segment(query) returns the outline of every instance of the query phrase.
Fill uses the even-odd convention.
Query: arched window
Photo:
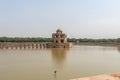
[[[61,38],[65,37],[63,36],[65,35],[61,35]]]
[[[64,40],[61,40],[61,43],[64,43]]]
[[[57,43],[58,43],[57,39],[56,42]]]
[[[56,35],[56,38],[58,38],[58,35]]]

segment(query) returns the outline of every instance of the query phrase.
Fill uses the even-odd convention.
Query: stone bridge
[[[47,43],[45,42],[0,42],[0,49],[36,49],[43,48],[47,48]]]

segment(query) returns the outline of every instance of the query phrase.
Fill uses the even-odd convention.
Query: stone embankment
[[[0,42],[0,49],[32,49],[37,48],[35,49],[40,48],[46,48],[47,47],[47,43],[43,42],[44,43],[40,42]]]

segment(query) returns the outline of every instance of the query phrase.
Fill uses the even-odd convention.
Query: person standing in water
[[[54,71],[55,79],[56,77],[57,70]]]

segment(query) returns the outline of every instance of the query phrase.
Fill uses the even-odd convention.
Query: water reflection
[[[67,55],[67,54],[69,50],[69,48],[53,48],[51,49],[52,53],[52,58],[54,63],[52,64],[54,64],[56,68],[62,68],[64,63],[65,63],[65,62]]]
[[[117,48],[120,54],[120,47],[117,47]]]
[[[27,48],[24,50],[16,49],[10,50],[12,49],[6,50],[7,49],[1,50],[0,51],[0,80],[23,80],[21,79],[28,80],[67,80],[79,77],[91,76],[99,74],[107,73],[120,72],[120,65],[119,63],[120,59],[120,55],[118,51],[120,51],[120,47],[94,46],[76,46],[74,47],[69,49],[65,48],[50,48],[32,49],[27,49]]]
[[[60,70],[61,72],[64,67],[64,63],[66,62],[67,54],[69,50],[69,48],[52,48],[51,51],[53,63],[53,67],[55,74],[54,73],[54,78],[57,79],[57,75],[59,74],[60,76]],[[55,71],[56,71],[56,72],[55,73]]]

